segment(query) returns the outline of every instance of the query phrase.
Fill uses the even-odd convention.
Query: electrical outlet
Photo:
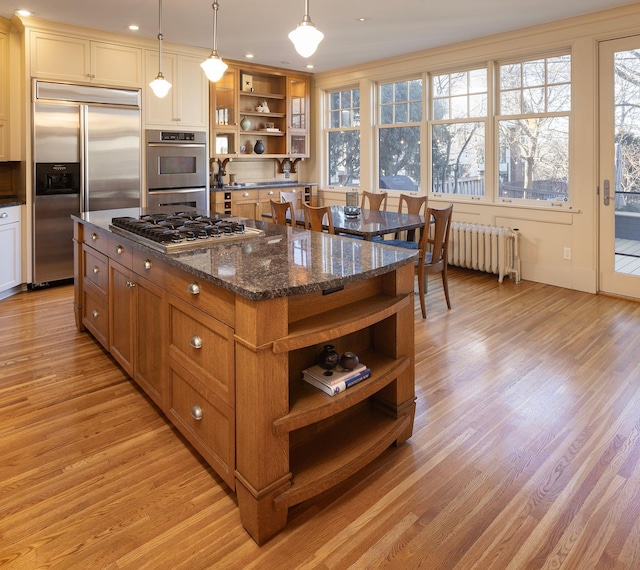
[[[565,247],[564,250],[564,259],[567,260],[571,260],[572,258],[572,251],[570,247]]]

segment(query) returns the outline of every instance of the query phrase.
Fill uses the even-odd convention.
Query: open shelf
[[[371,350],[361,353],[361,359],[371,370],[371,377],[364,381],[335,396],[328,395],[306,382],[301,377],[298,382],[293,382],[290,389],[290,413],[283,417],[273,422],[274,433],[278,435],[292,431],[312,424],[332,416],[350,407],[374,394],[395,379],[406,370],[410,363],[409,357],[404,356],[396,360]]]
[[[290,470],[293,474],[292,486],[275,498],[275,502],[290,507],[319,494],[345,480],[385,451],[409,426],[412,420],[412,415],[401,415],[396,419],[384,414],[371,405],[364,408],[328,429],[316,434],[304,443],[290,452]]]
[[[405,294],[393,297],[382,294],[366,298],[319,314],[290,323],[289,328],[289,334],[285,337],[275,340],[272,347],[274,353],[281,353],[318,344],[368,327],[396,313],[413,300],[413,294],[409,295]]]
[[[286,95],[278,93],[269,93],[255,92],[241,91],[240,94],[241,97],[252,97],[257,98],[274,99],[281,100],[285,99]]]

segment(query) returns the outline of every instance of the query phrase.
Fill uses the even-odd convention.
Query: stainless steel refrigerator
[[[38,82],[33,83],[34,166],[33,235],[33,284],[37,286],[73,277],[73,224],[69,216],[81,212],[141,206],[141,138],[140,91]]]

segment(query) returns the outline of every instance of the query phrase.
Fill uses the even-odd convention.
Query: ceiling
[[[254,53],[252,62],[303,71],[308,63],[314,64],[313,72],[322,72],[375,60],[466,40],[632,3],[627,0],[470,0],[310,0],[311,21],[326,35],[316,52],[308,61],[297,54],[287,36],[303,18],[305,0],[219,0],[218,25],[218,50],[223,59],[245,60],[246,53]],[[37,18],[151,38],[156,38],[158,31],[158,0],[0,0],[0,15],[9,19],[17,8],[30,9]],[[212,48],[212,0],[163,0],[163,32],[166,42]],[[127,28],[132,22],[140,26],[139,32],[129,32]]]

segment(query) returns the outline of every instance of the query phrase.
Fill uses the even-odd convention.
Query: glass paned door
[[[599,290],[614,294],[640,298],[640,36],[601,42],[599,50],[600,129],[599,234]]]

